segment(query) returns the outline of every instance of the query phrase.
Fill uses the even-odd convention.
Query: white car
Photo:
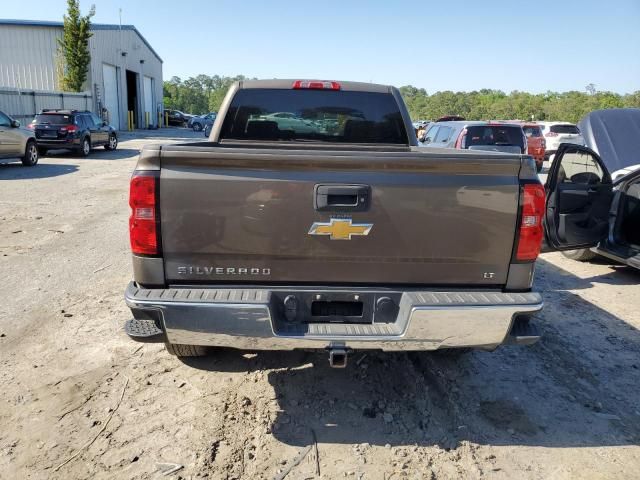
[[[269,114],[263,115],[262,114],[261,119],[269,121],[274,121],[277,123],[280,130],[292,130],[298,133],[313,133],[317,131],[317,128],[312,121],[305,119],[289,112],[277,112]]]
[[[547,159],[557,151],[558,147],[561,143],[568,143],[580,145],[585,145],[584,139],[580,131],[576,125],[566,122],[545,122],[535,122],[540,125],[540,127],[545,138],[546,146],[545,155]]]

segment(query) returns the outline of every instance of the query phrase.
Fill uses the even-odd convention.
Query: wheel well
[[[28,148],[31,144],[36,145],[37,148],[37,144],[34,138],[28,138],[25,144],[25,148],[24,153],[26,156]]]

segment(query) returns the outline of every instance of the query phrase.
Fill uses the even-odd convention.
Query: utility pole
[[[119,8],[119,44],[121,56],[123,51],[122,48],[122,8]]]

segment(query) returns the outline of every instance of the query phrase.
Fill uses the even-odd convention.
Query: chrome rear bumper
[[[441,348],[472,347],[491,349],[507,342],[516,315],[540,311],[543,304],[539,293],[505,293],[498,291],[401,291],[399,310],[395,322],[357,324],[335,323],[289,323],[275,313],[272,294],[277,288],[186,288],[146,289],[130,283],[125,294],[125,300],[136,318],[153,318],[164,332],[169,343],[211,346],[223,346],[249,350],[285,350],[344,346],[355,349],[408,350],[435,350]],[[354,288],[330,290],[353,293],[370,293],[373,289]],[[319,287],[306,289],[315,292],[330,291]]]

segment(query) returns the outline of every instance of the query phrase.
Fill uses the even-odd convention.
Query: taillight
[[[544,135],[547,137],[554,137],[558,136],[558,133],[554,132],[549,132]]]
[[[147,175],[134,174],[130,182],[130,191],[129,204],[131,208],[131,215],[129,221],[130,239],[131,249],[134,254],[153,255],[157,255],[160,253],[158,237],[159,230],[157,223],[157,208],[158,180],[157,176]]]
[[[341,86],[340,83],[333,81],[314,81],[298,80],[293,82],[292,89],[313,89],[336,90],[340,90]]]
[[[459,135],[456,142],[455,147],[457,149],[464,149],[465,147],[465,142],[467,133],[467,129],[465,127]]]
[[[516,255],[516,260],[521,261],[535,261],[540,252],[543,235],[543,220],[545,205],[545,191],[543,186],[537,182],[530,184],[526,184],[521,187],[521,210],[519,231]]]
[[[35,125],[32,123],[29,124],[25,127],[30,130],[34,130],[35,129]]]
[[[65,133],[75,133],[78,131],[78,127],[75,125],[68,125],[70,126],[62,127],[60,128],[60,132]]]

